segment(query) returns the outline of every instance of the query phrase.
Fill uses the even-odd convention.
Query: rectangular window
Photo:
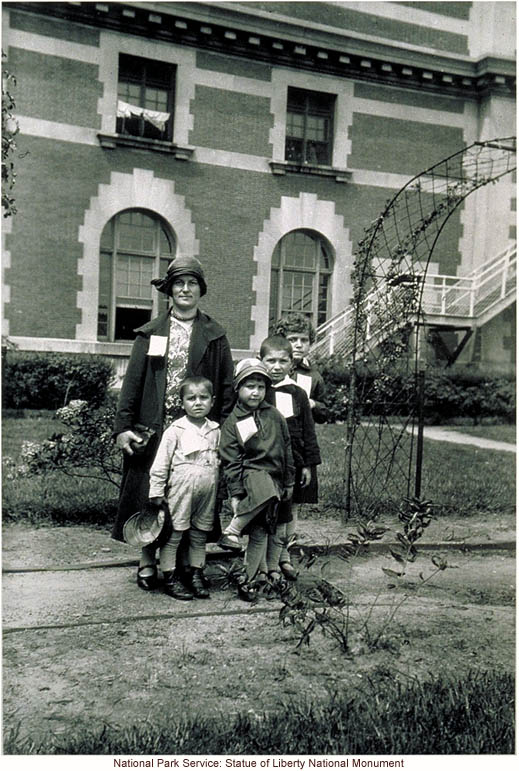
[[[121,54],[119,60],[118,95],[116,133],[161,140],[172,140],[173,132],[173,117],[175,89],[175,67],[169,64]]]
[[[285,160],[303,164],[331,165],[332,159],[333,133],[333,118],[335,102],[335,96],[327,94],[289,87],[287,98],[287,112],[285,154]]]

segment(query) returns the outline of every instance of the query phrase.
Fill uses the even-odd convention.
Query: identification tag
[[[251,416],[236,422],[236,425],[239,435],[243,443],[246,443],[252,436],[258,432],[258,429],[253,417]]]
[[[312,380],[311,376],[301,374],[297,372],[296,379],[297,385],[303,389],[306,393],[310,399],[311,385],[312,387]]]
[[[291,395],[287,393],[279,392],[275,392],[275,405],[278,410],[285,418],[289,418],[294,416],[293,400]]]
[[[165,356],[167,348],[168,341],[168,337],[165,336],[151,335],[150,340],[147,356]]]

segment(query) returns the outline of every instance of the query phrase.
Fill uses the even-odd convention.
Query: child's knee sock
[[[296,506],[292,506],[292,521],[286,524],[286,540],[284,545],[283,545],[280,557],[280,563],[287,562],[291,562],[290,555],[288,549],[288,543],[291,537],[295,534],[297,526],[297,510]]]
[[[206,544],[208,533],[193,527],[191,527],[189,531],[189,565],[192,567],[201,568],[205,566],[206,548]]]
[[[255,519],[261,509],[257,508],[250,512],[233,516],[232,520],[223,531],[223,534],[240,536],[244,528],[254,519]]]
[[[183,531],[172,530],[173,531],[167,543],[160,548],[160,566],[162,572],[166,571],[167,572],[174,571],[176,567],[177,555],[177,550],[182,538]]]
[[[268,572],[279,571],[280,556],[283,548],[286,543],[286,524],[280,524],[276,529],[275,533],[268,535],[266,554],[266,560]]]
[[[139,563],[139,568],[148,567],[154,567],[156,564],[156,547],[153,545],[142,547],[141,552]]]
[[[258,572],[261,561],[264,557],[267,540],[267,532],[263,527],[259,526],[252,529],[249,535],[249,539],[246,554],[246,568],[248,580],[252,580]]]

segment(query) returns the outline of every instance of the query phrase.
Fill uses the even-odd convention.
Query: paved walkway
[[[488,439],[467,434],[460,431],[452,430],[448,430],[440,427],[426,426],[424,429],[424,437],[428,439],[448,442],[466,445],[471,445],[486,449],[509,452],[516,452],[516,445],[508,442]],[[406,430],[410,433],[414,430],[410,425]],[[414,427],[415,434],[418,427]]]

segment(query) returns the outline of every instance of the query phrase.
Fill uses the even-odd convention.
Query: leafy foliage
[[[476,424],[484,417],[492,417],[508,422],[515,421],[516,400],[515,383],[511,378],[494,375],[465,368],[446,370],[428,370],[425,377],[424,414],[427,423],[440,423],[457,418],[468,418]],[[415,378],[413,374],[380,370],[370,371],[359,367],[356,377],[355,399],[359,400],[359,408],[362,415],[385,415],[406,416],[416,411]],[[315,363],[323,375],[327,386],[326,405],[330,422],[343,421],[347,419],[350,394],[351,369],[340,357],[332,356]]]
[[[109,360],[90,354],[72,354],[24,352],[3,348],[3,404],[4,408],[55,409],[60,408],[71,400],[83,400],[98,408],[105,399],[114,375],[113,366]]]
[[[115,412],[115,404],[113,398],[98,408],[94,408],[85,401],[75,400],[57,411],[56,417],[71,430],[65,433],[55,433],[51,437],[40,442],[25,441],[22,446],[21,462],[13,472],[23,476],[40,475],[48,472],[61,471],[73,477],[96,479],[110,482],[117,488],[120,482],[121,464],[121,454],[114,444],[112,430]]]
[[[16,152],[16,137],[19,131],[19,126],[14,116],[15,102],[12,91],[16,85],[15,76],[4,67],[2,74],[2,205],[4,218],[14,215],[17,211],[13,194],[16,176],[14,165],[14,156]],[[2,52],[2,63],[6,58],[4,52]]]

